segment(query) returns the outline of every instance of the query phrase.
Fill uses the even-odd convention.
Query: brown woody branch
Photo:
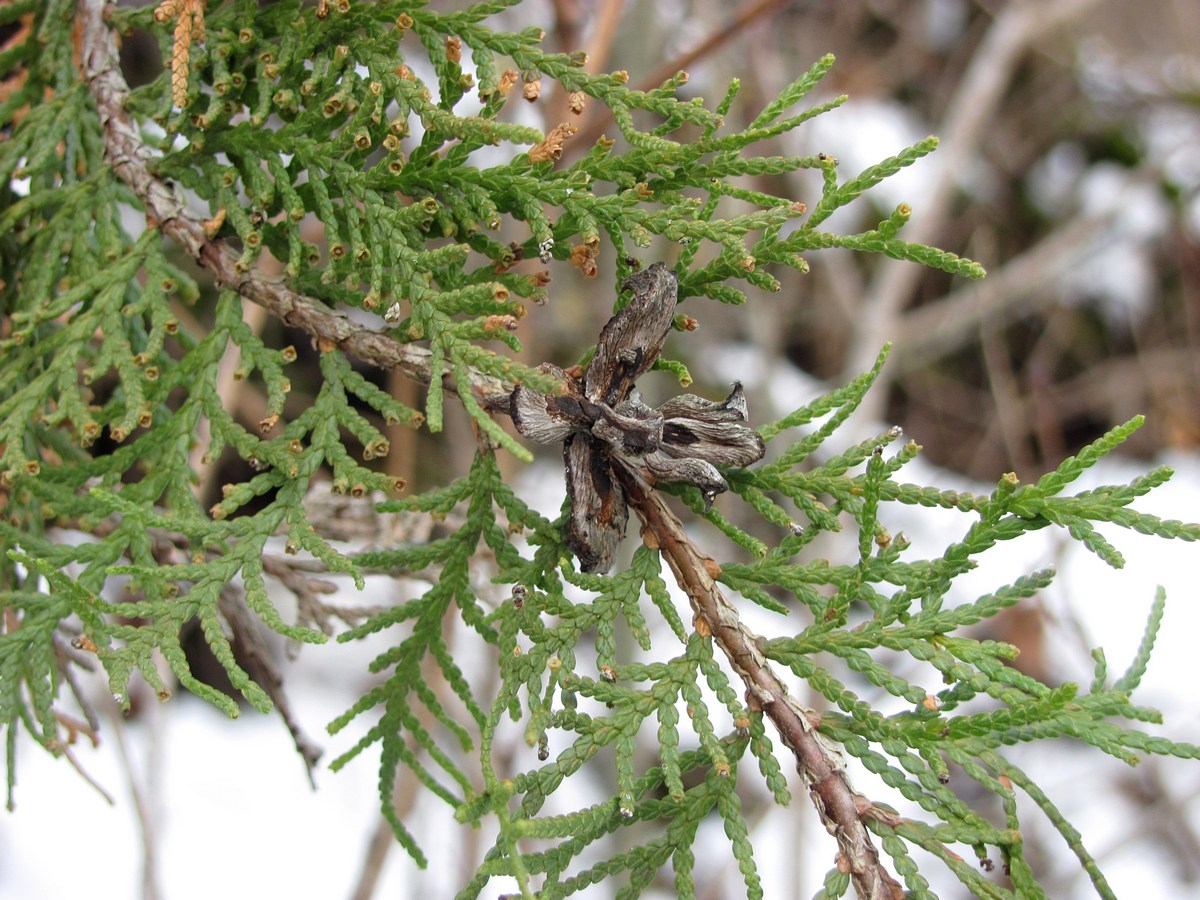
[[[428,384],[432,376],[431,352],[353,322],[315,298],[297,292],[284,283],[255,270],[245,271],[238,265],[240,254],[225,241],[209,238],[200,219],[187,211],[181,197],[172,186],[152,171],[153,152],[144,142],[138,128],[124,108],[130,90],[120,70],[118,50],[113,33],[106,25],[106,0],[80,0],[82,71],[100,115],[108,160],[114,172],[141,201],[149,228],[157,228],[183,249],[198,265],[210,272],[217,285],[236,291],[239,295],[259,305],[286,324],[307,332],[324,352],[336,348],[363,361],[384,369],[398,371],[411,379]],[[484,407],[506,413],[512,385],[478,372],[473,372],[470,388]],[[449,390],[459,389],[446,378]]]
[[[710,634],[745,684],[748,705],[763,712],[773,723],[784,743],[795,756],[797,771],[809,788],[810,797],[824,824],[839,844],[838,867],[849,873],[859,897],[871,900],[898,900],[904,896],[903,888],[887,871],[863,821],[876,815],[872,801],[853,790],[837,751],[826,745],[816,731],[818,714],[801,706],[774,673],[758,646],[759,638],[748,629],[714,580],[721,573],[717,562],[698,550],[660,494],[651,488],[640,474],[617,464],[615,468],[629,502],[644,524],[643,539],[659,550],[669,564],[678,583],[688,595],[694,614],[694,626],[700,634]]]
[[[172,239],[220,285],[259,305],[286,324],[307,332],[322,350],[338,349],[363,361],[427,384],[433,376],[430,351],[355,323],[322,303],[254,270],[244,271],[238,265],[240,254],[225,241],[209,238],[200,219],[187,211],[176,190],[152,171],[153,156],[124,107],[130,89],[120,71],[116,42],[105,22],[106,0],[80,0],[82,70],[100,115],[108,158],[114,172],[142,202],[148,225]],[[877,816],[870,800],[853,790],[835,749],[826,746],[816,731],[816,714],[798,705],[759,650],[757,637],[748,630],[713,578],[720,567],[696,548],[664,501],[638,474],[619,464],[614,469],[645,528],[645,533],[658,547],[693,605],[696,629],[711,634],[745,685],[750,706],[765,712],[796,759],[796,767],[824,824],[839,844],[838,865],[850,874],[859,896],[871,900],[898,900],[904,891],[882,863],[863,821]],[[508,413],[512,384],[472,371],[470,388],[486,409]],[[447,383],[448,390],[460,390],[465,386]],[[754,9],[771,7],[772,3],[759,3]]]

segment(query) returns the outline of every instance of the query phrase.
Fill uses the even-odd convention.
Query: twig
[[[686,534],[681,523],[658,493],[638,474],[620,465],[614,467],[630,503],[644,524],[644,534],[666,559],[678,583],[691,600],[697,632],[710,634],[746,685],[750,708],[761,709],[774,724],[787,748],[795,755],[797,771],[808,786],[812,800],[824,825],[836,837],[840,851],[838,865],[849,873],[860,898],[898,900],[905,895],[901,885],[889,874],[872,842],[863,820],[873,817],[874,804],[852,788],[841,760],[816,732],[818,715],[799,705],[773,671],[758,646],[758,639],[743,623],[714,580],[720,569],[715,561],[701,552]]]
[[[586,55],[583,70],[590,75],[597,75],[607,67],[625,5],[623,0],[604,0],[592,7],[592,21],[587,43],[583,48]],[[549,123],[572,121],[581,132],[591,133],[594,122],[599,118],[604,123],[608,121],[607,108],[600,104],[588,103],[576,117],[568,116],[568,93],[560,84],[555,92],[555,100],[546,113]],[[581,4],[555,0],[555,17],[558,47],[563,53],[575,50],[582,40],[580,25],[582,9]],[[568,155],[581,155],[594,143],[594,139],[586,144],[573,139],[568,145]]]
[[[693,48],[661,65],[659,69],[642,79],[636,86],[637,90],[647,91],[658,87],[677,73],[710,53],[733,38],[753,22],[782,5],[785,0],[750,0],[739,9],[731,20],[715,28],[706,38]],[[603,114],[599,110],[573,140],[574,148],[591,147],[602,134],[604,129],[611,121],[611,114]],[[615,11],[606,8],[609,20]],[[606,27],[611,28],[616,21],[608,21]]]
[[[395,845],[396,841],[392,827],[386,818],[380,815],[368,844],[359,876],[351,895],[351,900],[370,900],[374,895],[382,873],[383,866],[391,849]],[[405,779],[400,782],[415,781],[415,777]]]
[[[616,35],[624,6],[623,0],[607,0],[599,8],[596,14],[594,26],[586,50],[587,60],[584,66],[585,71],[593,75],[599,74],[602,69],[606,67]]]
[[[279,668],[262,638],[258,625],[246,605],[241,591],[231,584],[221,591],[218,601],[218,608],[231,633],[231,646],[236,657],[248,674],[270,698],[275,709],[282,719],[305,766],[310,785],[315,791],[314,770],[324,750],[308,737],[292,709],[287,693],[283,690],[284,680]]]
[[[1100,236],[1113,224],[1115,213],[1080,215],[1040,241],[1030,249],[990,273],[983,282],[962,287],[939,300],[908,312],[893,328],[891,337],[896,343],[887,368],[895,376],[917,366],[927,366],[929,362],[957,350],[983,326],[1001,327],[1016,317],[1042,310],[1061,302],[1055,292],[1037,293],[1036,288],[1077,264],[1080,257],[1092,252]]]
[[[115,806],[114,799],[97,780],[86,771],[73,752],[72,747],[80,733],[86,735],[94,748],[99,745],[96,730],[86,723],[74,719],[60,712],[55,712],[56,722],[67,731],[67,738],[63,740],[56,740],[50,745],[54,751],[60,753],[76,771],[93,789],[97,791],[109,806]]]
[[[155,774],[161,763],[160,730],[156,718],[152,721],[147,733],[147,754],[144,781],[140,780],[125,740],[125,723],[117,706],[113,704],[107,708],[113,726],[112,731],[128,784],[141,838],[142,849],[141,888],[142,900],[160,900],[163,895],[159,882],[158,824],[157,805],[153,803]],[[158,713],[155,709],[150,716],[157,717]]]
[[[1025,1],[1005,5],[987,32],[946,111],[939,154],[941,166],[939,176],[905,232],[905,240],[927,244],[934,243],[951,208],[961,175],[984,136],[1016,67],[1029,44],[1080,15],[1098,0],[1058,0],[1050,3]],[[845,370],[855,375],[870,368],[879,351],[879,347],[896,336],[898,321],[920,276],[919,267],[905,264],[884,265],[870,288],[857,318],[862,324],[847,355]],[[887,394],[878,384],[863,404],[863,417],[877,421]]]

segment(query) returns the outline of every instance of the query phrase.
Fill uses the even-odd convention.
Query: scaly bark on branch
[[[758,639],[741,620],[735,608],[721,592],[713,576],[720,573],[717,562],[697,549],[661,494],[652,489],[638,472],[615,466],[630,505],[644,523],[644,534],[666,559],[676,579],[691,601],[697,632],[710,634],[745,684],[750,707],[763,710],[796,758],[796,769],[809,788],[810,796],[826,828],[833,834],[839,846],[838,866],[849,873],[859,897],[874,900],[900,900],[905,892],[883,864],[864,823],[865,818],[878,816],[871,800],[853,790],[837,752],[825,745],[816,730],[816,713],[799,705],[773,671],[758,646]]]

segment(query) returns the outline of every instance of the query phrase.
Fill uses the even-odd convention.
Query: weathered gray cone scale
[[[563,442],[567,487],[573,505],[564,538],[586,572],[608,571],[626,527],[628,513],[623,490],[611,470],[614,464],[646,469],[656,480],[687,483],[700,489],[708,501],[729,487],[715,466],[746,466],[762,458],[765,448],[762,438],[747,425],[747,404],[740,382],[723,401],[710,401],[689,393],[673,398],[655,410],[643,403],[635,388],[636,379],[650,369],[661,351],[678,302],[676,274],[660,262],[626,280],[623,288],[635,292],[632,301],[604,325],[595,355],[582,381],[547,363],[541,369],[560,378],[566,388],[562,394],[542,394],[518,384],[510,398],[511,415],[517,429],[525,438],[542,443]]]

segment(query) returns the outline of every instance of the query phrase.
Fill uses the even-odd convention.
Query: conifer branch
[[[230,289],[263,308],[289,326],[306,331],[323,352],[338,348],[362,361],[387,370],[396,370],[414,380],[428,385],[432,376],[431,350],[399,341],[389,335],[357,324],[316,299],[296,291],[283,282],[238,264],[242,255],[225,241],[209,237],[201,220],[187,211],[182,199],[170,184],[154,174],[151,164],[154,156],[125,108],[130,89],[120,69],[118,49],[112,31],[105,25],[107,0],[82,0],[80,7],[83,74],[100,115],[107,154],[113,171],[142,203],[148,227],[158,229],[212,275],[217,285]],[[471,390],[484,408],[507,413],[511,384],[470,368]],[[444,375],[445,388],[454,392],[460,388]]]
[[[838,868],[849,873],[860,898],[896,900],[904,896],[903,888],[888,872],[870,838],[865,820],[879,814],[871,801],[851,787],[844,766],[834,750],[817,734],[818,714],[801,706],[788,692],[759,649],[759,638],[745,626],[733,605],[722,594],[713,576],[720,571],[717,562],[699,550],[687,535],[681,523],[658,492],[652,489],[641,475],[621,465],[614,467],[629,502],[643,523],[643,540],[660,551],[692,604],[696,631],[712,636],[746,686],[747,703],[751,709],[760,710],[774,723],[783,741],[796,757],[796,769],[809,788],[810,796],[822,820],[839,844]]]
[[[392,20],[373,4],[266,5],[222,4],[210,11],[210,46],[199,43],[203,0],[161,0],[158,37],[173,69],[147,89],[131,90],[120,70],[115,29],[149,26],[153,6],[117,13],[112,0],[62,0],[44,5],[60,67],[29,67],[26,93],[0,106],[1,170],[30,189],[2,212],[15,247],[16,309],[0,349],[13,355],[0,380],[0,500],[5,501],[0,661],[0,726],[26,730],[53,752],[80,729],[55,708],[64,684],[96,727],[71,668],[103,667],[119,703],[137,670],[165,700],[168,674],[234,716],[237,706],[193,675],[177,635],[192,612],[232,682],[258,710],[279,709],[310,769],[318,754],[289,713],[276,668],[255,643],[259,624],[298,641],[353,640],[404,626],[370,670],[389,674],[329,726],[335,734],[367,714],[383,714],[331,769],[380,744],[379,794],[390,831],[420,866],[426,860],[396,798],[399,781],[453,805],[458,822],[497,821],[498,840],[459,896],[477,897],[492,878],[513,877],[524,893],[560,897],[628,872],[622,895],[637,896],[670,857],[680,898],[697,896],[696,828],[711,811],[719,814],[750,898],[764,895],[737,773],[752,757],[777,803],[791,801],[771,720],[838,850],[821,895],[895,899],[930,892],[907,847],[927,850],[979,896],[1009,895],[950,848],[968,846],[988,872],[999,851],[1016,896],[1040,896],[1014,786],[1063,834],[1104,897],[1105,881],[1062,813],[995,748],[1069,735],[1130,763],[1142,752],[1198,759],[1200,749],[1110,722],[1156,720],[1131,701],[1163,619],[1160,596],[1133,664],[1112,686],[1099,649],[1091,691],[1048,686],[1008,665],[1016,649],[958,633],[1045,588],[1049,573],[1023,578],[965,605],[950,595],[951,584],[993,545],[1048,526],[1061,527],[1112,566],[1123,558],[1095,523],[1199,541],[1200,528],[1139,513],[1129,504],[1170,477],[1165,466],[1131,483],[1064,495],[1064,489],[1135,430],[1135,418],[1032,484],[1005,475],[990,497],[892,481],[919,447],[883,454],[898,430],[811,458],[860,403],[880,368],[755,430],[739,384],[722,402],[685,394],[650,408],[633,388],[653,364],[690,382],[682,361],[658,358],[669,330],[695,325],[676,305],[690,297],[744,303],[734,280],[775,292],[774,266],[808,269],[802,253],[842,246],[979,278],[979,264],[897,237],[912,210],[904,203],[873,229],[847,236],[817,227],[838,209],[935,148],[929,138],[843,181],[832,158],[761,156],[760,145],[839,105],[840,98],[791,114],[831,66],[827,56],[780,93],[742,132],[722,131],[738,82],[714,110],[676,95],[682,74],[647,92],[628,89],[625,74],[590,75],[579,57],[543,53],[540,28],[502,34],[479,24],[511,0],[443,15],[416,4]],[[528,440],[563,444],[570,504],[557,523],[531,510],[505,480],[487,447],[455,482],[376,507],[380,494],[403,486],[364,463],[390,449],[376,422],[441,425],[444,390],[458,393],[481,441],[527,452],[491,418],[504,412]],[[602,331],[587,369],[530,368],[482,344],[496,340],[518,353],[516,297],[541,301],[550,272],[518,273],[519,259],[568,260],[588,276],[610,242],[627,302]],[[553,165],[565,149],[593,143],[563,125],[545,135],[498,117],[513,86],[534,101],[544,78],[562,89],[571,113],[609,110],[631,150],[600,143],[570,167]],[[307,334],[320,351],[321,390],[299,416],[284,411],[295,347],[273,348],[255,332],[240,300]],[[880,515],[884,501],[978,515],[941,557],[916,559]],[[318,595],[335,586],[310,574],[352,575],[359,589],[372,571],[427,581],[420,596],[378,608],[325,605]],[[566,815],[543,804],[602,749],[613,757],[617,795]],[[683,501],[750,556],[721,566],[692,542],[656,484],[684,484]],[[257,436],[233,418],[219,365],[228,346],[241,351],[237,377],[261,377],[269,399]],[[195,285],[164,256],[166,235],[220,287],[211,327],[180,328],[176,302],[195,299]],[[781,590],[811,611],[813,626],[767,639],[751,631],[720,587],[782,614]],[[804,170],[823,176],[814,207],[739,186],[738,179]],[[852,788],[843,758],[851,757],[929,815],[905,818]],[[191,479],[230,450],[250,466],[204,511]],[[773,547],[709,508],[712,495],[729,489],[782,535]],[[348,357],[430,387],[423,417],[350,366]],[[457,664],[446,623],[460,621],[499,664],[499,679]],[[651,654],[651,617],[660,614],[685,651],[627,663],[617,644],[620,628]],[[540,765],[509,776],[500,722],[519,718]],[[810,558],[810,541],[852,522],[859,539],[853,562]],[[980,816],[950,783],[950,764],[1004,805],[1004,827]],[[651,839],[595,862],[610,834],[632,822],[662,825]],[[631,505],[645,541],[625,570],[608,575]],[[442,536],[387,526],[374,513],[455,518]],[[683,246],[674,265],[641,267],[635,252],[660,238]],[[474,564],[482,555],[513,600],[497,604],[476,588]],[[436,86],[399,62],[407,32],[434,66]],[[691,635],[660,575],[664,556],[694,609]],[[287,624],[264,586],[268,575],[298,597],[297,624]],[[470,154],[494,143],[531,148],[486,171]],[[796,676],[830,704],[819,714],[789,695],[784,677]],[[861,677],[911,708],[888,716],[860,691]],[[0,57],[0,77],[41,49],[38,33]],[[749,468],[784,430],[812,425],[768,463]],[[636,741],[656,720],[659,763],[643,768]],[[143,208],[144,233],[130,236],[118,220],[124,204]],[[371,528],[337,514],[346,495],[369,508]],[[529,228],[523,244],[490,238],[507,219]],[[111,577],[137,579],[127,603],[110,601]],[[721,738],[707,704],[715,698],[737,729]],[[54,540],[64,526],[92,534],[84,550]],[[892,670],[892,654],[922,663],[919,682]],[[300,228],[315,220],[324,229],[329,262]],[[287,279],[255,264],[264,249],[287,266]],[[455,111],[477,79],[482,113]],[[55,92],[19,124],[15,105]],[[266,540],[286,534],[286,561],[269,556]],[[725,197],[753,207],[746,215],[721,216]],[[167,125],[169,140],[142,133],[150,119]],[[115,369],[114,391],[88,387]],[[747,0],[746,17],[777,3]],[[696,263],[700,245],[717,248],[709,263]],[[107,431],[117,447],[88,450]],[[329,540],[369,544],[346,554]],[[88,92],[59,90],[84,77]],[[383,319],[348,318],[354,306]],[[941,675],[936,695],[920,682]]]

